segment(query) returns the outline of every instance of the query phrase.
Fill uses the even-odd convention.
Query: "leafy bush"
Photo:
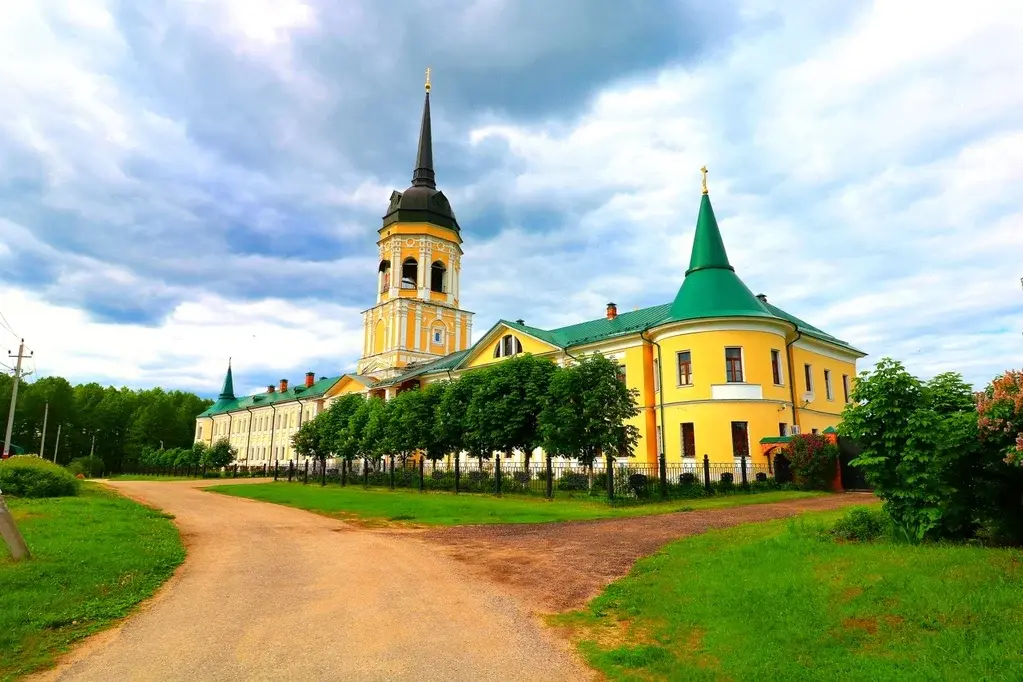
[[[757,472],[755,476],[755,482],[765,482],[769,479],[765,472]]]
[[[839,451],[838,447],[824,436],[812,433],[795,435],[787,446],[786,455],[790,462],[792,471],[797,481],[802,487],[814,490],[830,490],[835,478]]]
[[[225,438],[218,441],[210,448],[201,453],[202,459],[201,463],[209,468],[218,469],[226,466],[232,462],[237,456],[237,451],[230,445],[229,440]]]
[[[78,495],[80,488],[80,481],[67,469],[51,462],[37,457],[16,456],[0,462],[0,492],[7,495],[23,497],[57,497]]]
[[[588,478],[586,474],[577,472],[567,472],[562,474],[557,486],[558,490],[569,491],[578,491],[587,490],[588,486]]]
[[[877,510],[866,507],[854,507],[827,532],[830,536],[840,540],[855,541],[868,541],[876,539],[886,534],[890,524],[890,518],[881,510]]]
[[[521,484],[527,484],[530,480],[530,473],[527,471],[515,471],[512,476],[515,481]]]
[[[75,475],[81,474],[86,477],[101,477],[104,471],[104,462],[100,457],[94,456],[80,457],[71,460],[67,467],[68,471]]]
[[[637,497],[644,498],[649,495],[649,478],[644,474],[635,473],[628,476],[628,487]]]
[[[685,472],[680,475],[679,483],[683,486],[691,486],[698,485],[697,476],[692,472]]]

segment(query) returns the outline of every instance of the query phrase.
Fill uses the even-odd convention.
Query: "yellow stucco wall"
[[[850,392],[856,372],[855,362],[851,360],[842,360],[833,353],[823,348],[815,348],[816,344],[805,346],[798,342],[791,347],[792,362],[795,378],[798,425],[803,433],[810,433],[815,429],[822,431],[829,427],[837,427],[840,421],[840,415],[846,404],[843,386],[843,376],[848,377]],[[805,378],[805,364],[810,364],[814,397],[812,402],[804,406],[803,397],[807,390]],[[825,379],[825,370],[830,370],[831,380],[831,400],[827,395],[827,385]]]
[[[514,330],[501,326],[493,339],[486,344],[482,344],[474,350],[472,357],[465,364],[465,368],[473,368],[493,364],[505,358],[494,358],[494,352],[496,347],[505,335],[510,334],[520,341],[523,353],[530,353],[534,355],[543,355],[559,351],[556,347]]]

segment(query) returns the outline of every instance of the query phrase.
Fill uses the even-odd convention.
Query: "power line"
[[[1,310],[0,312],[0,322],[2,322],[2,326],[4,327],[12,334],[16,337],[18,337],[18,335],[13,329],[6,319]]]

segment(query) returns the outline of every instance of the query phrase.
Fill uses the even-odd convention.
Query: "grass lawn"
[[[637,563],[630,575],[612,584],[584,610],[551,618],[552,623],[569,628],[584,657],[611,680],[1023,680],[1023,552],[962,546],[920,546],[822,541],[815,529],[844,515],[845,511],[810,514],[797,519],[746,525],[684,539]]]
[[[73,642],[106,627],[129,613],[136,604],[153,594],[183,560],[185,553],[176,529],[166,515],[119,496],[94,484],[86,484],[80,497],[37,499],[7,498],[7,502],[33,554],[32,560],[14,563],[0,540],[0,680],[7,680],[52,664],[57,655],[67,650]]]
[[[497,497],[492,495],[439,492],[422,493],[414,491],[372,488],[308,485],[279,482],[238,486],[229,485],[206,488],[216,492],[296,507],[335,516],[381,521],[396,521],[427,525],[449,525],[511,523],[531,523],[633,516],[784,501],[816,496],[823,493],[784,491],[753,494],[737,494],[710,498],[614,507],[602,502],[581,498],[556,497],[551,502],[543,498],[521,495]]]

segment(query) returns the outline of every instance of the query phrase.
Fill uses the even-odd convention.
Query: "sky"
[[[623,311],[671,301],[684,278],[699,202],[701,165],[708,165],[711,196],[731,261],[748,286],[771,302],[868,352],[861,369],[889,355],[923,378],[951,369],[979,387],[1023,360],[1023,5],[1016,0],[835,2],[600,0],[74,0],[0,1],[0,353],[25,336],[35,376],[62,375],[73,381],[218,393],[230,357],[239,394],[313,370],[319,377],[353,370],[362,346],[361,312],[375,302],[377,233],[391,192],[410,185],[422,105],[424,69],[431,66],[434,155],[438,184],[455,208],[464,241],[461,304],[474,312],[476,339],[501,317],[547,328],[601,317],[609,300]]]

